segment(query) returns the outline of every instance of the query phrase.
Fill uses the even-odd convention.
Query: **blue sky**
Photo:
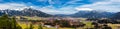
[[[120,12],[120,0],[0,0],[0,9],[8,9],[21,10],[24,8],[29,7],[31,7],[39,10],[49,14],[71,14],[75,13],[79,11],[86,11],[97,10],[111,12]]]

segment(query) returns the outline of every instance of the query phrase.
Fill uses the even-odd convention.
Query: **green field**
[[[85,21],[85,19],[81,19],[84,24],[87,24],[83,27],[79,27],[76,29],[81,29],[90,28],[94,28],[94,26],[90,23],[93,23],[89,21]],[[25,29],[25,28],[29,27],[30,23],[20,22],[17,23],[23,28],[21,29]],[[40,20],[45,18],[37,17],[29,17],[25,16],[24,17],[29,19],[27,20]],[[120,26],[120,24],[107,24],[113,28],[111,29],[117,29],[118,26]],[[43,27],[43,29],[57,29],[55,27],[47,28],[48,27]],[[37,29],[38,28],[38,24],[34,24],[34,29]],[[61,27],[58,29],[75,29],[73,28],[61,28]],[[19,18],[19,17],[18,16],[18,18]]]

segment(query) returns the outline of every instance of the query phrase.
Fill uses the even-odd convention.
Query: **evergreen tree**
[[[33,29],[34,28],[32,23],[31,25],[30,23],[30,28],[28,29]]]
[[[0,19],[0,29],[20,29],[22,27],[19,26],[18,28],[17,23],[15,19],[16,18],[11,18],[7,16],[9,15],[4,14],[6,15],[1,16]]]
[[[32,23],[31,25],[30,23],[30,27],[24,28],[27,29],[33,29],[34,28]]]
[[[38,29],[43,29],[41,24],[40,24]]]
[[[18,29],[22,29],[22,27],[20,26],[15,27]]]
[[[13,29],[17,29],[16,24],[17,24],[14,16],[11,20],[12,26]]]
[[[12,29],[22,29],[21,26],[18,25],[14,16],[11,20],[12,25]]]
[[[9,20],[8,15],[4,15],[0,17],[0,29],[12,29],[11,26],[11,24]]]

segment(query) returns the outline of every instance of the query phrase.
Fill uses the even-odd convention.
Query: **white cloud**
[[[21,8],[28,7],[24,4],[20,4],[16,3],[1,3],[0,5],[0,9],[16,9],[17,10]]]
[[[95,10],[102,10],[112,12],[120,12],[120,3],[119,5],[120,1],[120,0],[108,0],[96,2],[92,4],[81,5],[77,7],[74,7],[74,5],[72,7],[71,5],[62,7],[63,8],[56,8],[53,6],[52,5],[53,4],[59,3],[58,4],[60,3],[58,0],[54,2],[55,1],[49,0],[47,1],[50,3],[48,4],[52,4],[49,6],[47,6],[40,8],[42,7],[36,6],[32,6],[32,7],[40,9],[40,11],[42,11],[49,14],[72,14],[82,10],[88,11]],[[23,3],[22,4],[20,3],[3,3],[5,4],[1,3],[0,5],[0,9],[14,9],[18,10],[24,8],[24,7],[28,7],[29,6]],[[83,3],[75,3],[78,1],[83,1],[81,0],[73,0],[69,2],[68,2],[65,4],[64,5],[69,4],[85,4]],[[47,0],[39,0],[42,2],[46,2]],[[29,3],[30,6],[32,3]],[[90,0],[93,1],[95,0]],[[1,1],[2,0],[0,0],[0,1]]]
[[[50,5],[55,4],[52,0],[48,0],[49,4],[52,4]]]
[[[76,8],[76,10],[81,11],[92,11],[94,9],[88,8]]]
[[[79,1],[84,1],[82,0],[73,0],[66,3],[69,4],[85,4],[83,3],[76,3]]]
[[[52,15],[57,14],[72,14],[78,12],[74,10],[75,9],[71,7],[67,7],[57,8],[57,9],[52,6],[47,6],[39,9],[41,10],[39,11],[42,11],[49,14],[54,14]]]
[[[120,12],[120,0],[111,0],[107,1],[104,1],[98,2],[91,4],[83,5],[76,8],[83,8],[81,7],[85,8],[83,7],[87,8],[90,8],[95,10],[99,10],[111,12]]]
[[[54,1],[50,0],[38,0],[38,2],[44,2],[42,3],[47,2],[52,5],[53,4],[55,4]]]

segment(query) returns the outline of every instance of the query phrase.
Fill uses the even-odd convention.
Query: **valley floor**
[[[76,20],[79,20],[80,19],[81,22],[85,24],[87,24],[83,27],[77,27],[77,29],[83,29],[90,28],[94,28],[94,24],[93,26],[91,21],[85,21],[86,18],[77,18]],[[23,29],[27,29],[25,28],[30,27],[30,23],[32,22],[25,22],[17,21],[18,23],[22,28]],[[48,19],[48,18],[36,17],[23,17],[26,18],[29,20],[37,20]],[[113,24],[109,23],[111,24],[106,24],[109,26],[113,29],[120,29],[120,24]],[[45,26],[41,28],[45,29],[56,29],[56,27],[51,27],[50,27]],[[34,28],[33,26],[34,29],[38,29],[39,24],[35,23],[37,24],[33,24]],[[60,27],[57,29],[76,29],[74,28],[70,28],[64,27]],[[20,18],[18,16],[19,19],[17,20],[20,20]],[[67,17],[67,19],[68,19],[68,18]]]

